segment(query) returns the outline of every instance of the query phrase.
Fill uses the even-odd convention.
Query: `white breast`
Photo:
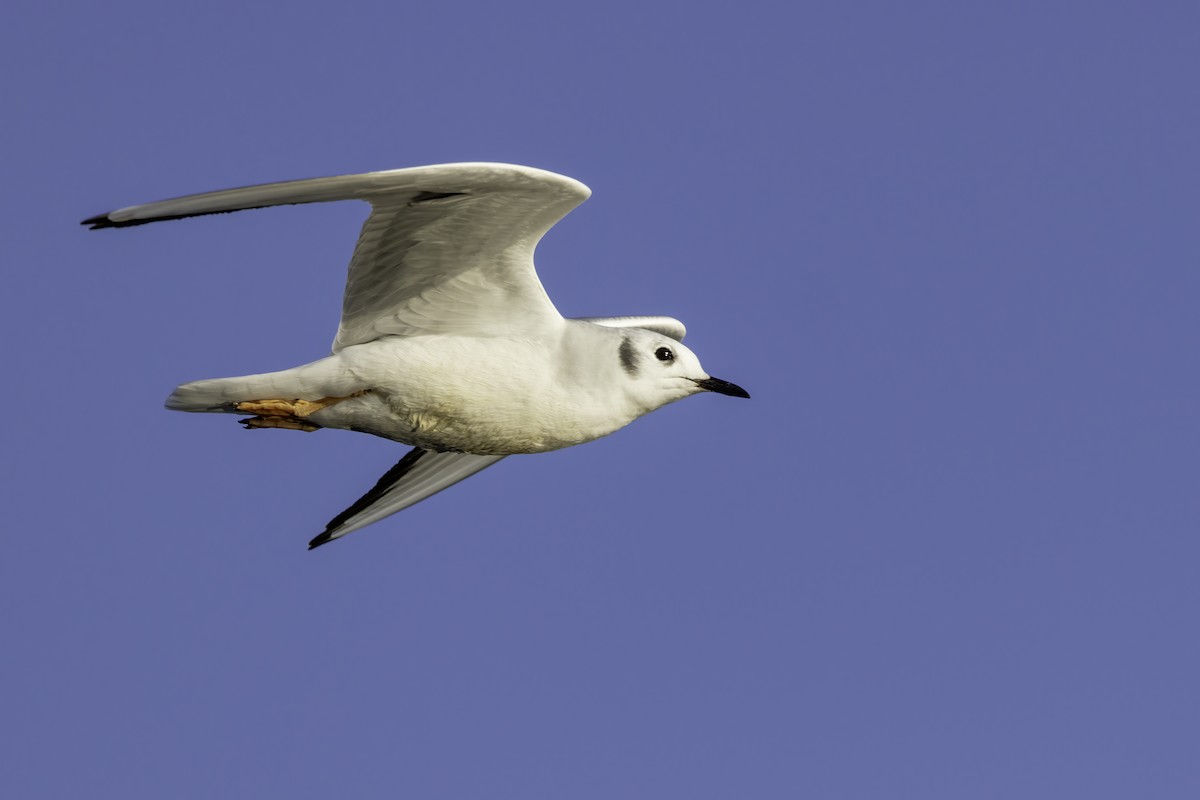
[[[625,399],[617,376],[591,359],[579,359],[577,350],[560,341],[550,342],[525,339],[442,336],[389,337],[343,350],[339,355],[347,369],[372,390],[365,396],[338,404],[312,417],[322,426],[360,430],[426,449],[453,450],[488,455],[544,452],[586,442],[615,431],[639,415]]]

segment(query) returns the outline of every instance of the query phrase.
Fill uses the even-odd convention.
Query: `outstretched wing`
[[[386,335],[438,334],[495,335],[534,333],[562,321],[537,277],[532,258],[537,243],[548,229],[591,194],[589,189],[578,181],[550,172],[522,166],[488,163],[461,163],[267,184],[200,194],[121,209],[84,220],[92,229],[118,227],[270,206],[355,199],[369,202],[373,208],[363,227],[350,264],[339,329],[333,345],[334,351]]]
[[[370,524],[410,506],[480,471],[505,457],[446,452],[441,454],[415,447],[380,478],[374,487],[328,523],[324,531],[309,542],[309,550]]]

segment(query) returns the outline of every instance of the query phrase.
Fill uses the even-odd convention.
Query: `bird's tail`
[[[237,403],[270,400],[317,400],[328,397],[346,397],[367,388],[344,368],[335,355],[309,364],[282,371],[235,377],[199,380],[179,385],[165,402],[166,408],[178,411],[220,413],[239,413],[235,407]]]

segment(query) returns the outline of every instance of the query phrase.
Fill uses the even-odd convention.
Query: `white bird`
[[[496,163],[460,163],[275,183],[204,193],[120,209],[84,220],[94,230],[279,205],[348,200],[364,200],[372,205],[351,259],[340,324],[330,356],[286,371],[184,383],[169,396],[165,407],[178,411],[238,413],[247,428],[277,428],[310,431],[328,427],[369,433],[414,447],[367,493],[332,520],[309,544],[310,549],[391,515],[511,455],[549,451],[598,439],[667,404],[704,390],[748,398],[744,389],[706,374],[695,354],[682,344],[686,327],[674,318],[657,316],[563,319],[549,299],[536,274],[532,255],[543,234],[591,193],[578,181],[540,169]]]

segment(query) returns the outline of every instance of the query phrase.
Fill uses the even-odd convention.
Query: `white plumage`
[[[384,437],[416,447],[309,544],[311,548],[376,521],[445,488],[511,454],[544,452],[596,439],[661,406],[703,390],[748,397],[742,388],[709,376],[683,344],[684,324],[669,317],[562,318],[546,294],[534,270],[533,252],[543,233],[591,193],[582,183],[546,171],[505,164],[463,163],[269,184],[194,195],[122,209],[85,220],[93,228],[123,227],[163,220],[276,205],[358,199],[372,204],[351,259],[341,319],[330,356],[300,367],[267,374],[197,381],[179,386],[166,402],[173,410],[248,414],[247,427],[340,428]]]

